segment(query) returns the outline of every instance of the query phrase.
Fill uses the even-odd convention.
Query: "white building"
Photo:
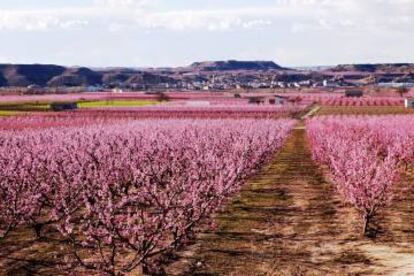
[[[338,85],[335,81],[329,80],[325,80],[327,79],[323,80],[323,84],[322,82],[323,87],[338,87]]]
[[[112,93],[121,94],[123,93],[123,90],[119,88],[114,88],[112,91]]]
[[[405,107],[408,108],[414,108],[414,98],[409,98],[405,99]]]
[[[402,88],[400,87],[412,88],[414,87],[414,83],[400,83],[390,82],[388,83],[379,83],[378,85],[379,87],[392,88]]]

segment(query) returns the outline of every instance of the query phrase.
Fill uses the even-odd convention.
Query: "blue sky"
[[[177,66],[186,65],[194,61],[230,59],[253,60],[272,60],[285,66],[326,65],[342,63],[389,62],[414,62],[412,47],[414,40],[414,1],[410,0],[210,0],[75,0],[67,1],[35,0],[0,0],[0,63],[52,63],[68,65],[101,66]]]

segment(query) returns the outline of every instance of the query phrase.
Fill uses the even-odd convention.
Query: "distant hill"
[[[83,67],[66,67],[57,65],[41,64],[0,64],[0,87],[26,87],[30,86],[45,87],[70,87],[103,86],[107,88],[118,87],[125,87],[139,90],[153,87],[161,89],[167,87],[191,87],[187,89],[195,89],[193,84],[197,84],[199,90],[214,76],[216,83],[231,84],[238,82],[244,84],[269,82],[273,80],[288,82],[297,82],[311,80],[315,82],[320,82],[327,79],[332,80],[340,79],[345,81],[366,80],[375,80],[375,82],[414,82],[414,64],[405,63],[391,64],[353,64],[328,67],[299,68],[293,69],[283,67],[272,61],[242,61],[231,60],[227,61],[214,61],[196,62],[187,67],[171,68],[142,68],[138,69],[128,68],[108,68],[94,69]]]
[[[103,85],[107,86],[130,85],[139,87],[141,85],[156,85],[160,83],[175,83],[181,79],[179,71],[174,68],[167,68],[163,69],[151,68],[134,69],[128,68],[116,68],[92,69],[84,67],[66,67],[55,65],[47,65],[35,64],[31,65],[19,64],[0,64],[0,87],[5,87],[9,86],[18,87],[26,87],[32,85],[36,85],[42,87],[75,87],[80,86]],[[194,63],[190,66],[184,68],[186,72],[217,71],[256,71],[279,70],[286,69],[271,61],[239,61],[232,60],[228,61],[220,61],[198,62]],[[174,79],[173,74],[176,74]]]
[[[40,65],[38,64],[30,65],[0,64],[0,86],[26,86],[34,84],[41,86],[46,86],[49,80],[65,72],[66,68],[61,66],[53,65]]]
[[[242,61],[230,60],[228,61],[213,61],[197,62],[193,63],[190,67],[194,70],[205,71],[225,71],[248,70],[281,70],[286,69],[271,61]]]
[[[78,68],[67,68],[63,73],[59,75],[54,77],[48,81],[47,85],[52,87],[71,86],[79,86],[98,85],[102,84],[102,74],[96,72],[84,67]]]
[[[385,63],[383,64],[345,64],[336,66],[328,69],[328,71],[337,72],[354,72],[375,73],[390,73],[403,74],[414,73],[414,64],[406,63]]]
[[[0,64],[0,87],[26,87],[32,85],[43,87],[68,87],[91,86],[103,85],[110,86],[116,86],[124,84],[131,85],[142,85],[147,83],[154,84],[163,82],[174,81],[173,79],[156,73],[120,68],[101,70],[94,70],[84,67],[66,67],[54,65],[44,65],[36,64],[32,65],[16,64]]]

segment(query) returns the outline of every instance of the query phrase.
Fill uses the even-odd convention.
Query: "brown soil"
[[[414,109],[408,109],[404,107],[400,106],[358,106],[323,106],[317,113],[318,116],[329,115],[395,115],[414,114]]]
[[[218,227],[216,231],[206,232],[199,236],[197,244],[183,254],[180,260],[171,265],[168,272],[172,275],[392,275],[410,275],[414,270],[414,231],[413,212],[414,196],[398,201],[386,212],[382,215],[377,223],[383,227],[379,229],[377,239],[360,238],[361,227],[358,214],[351,207],[344,205],[331,185],[324,180],[323,174],[312,160],[304,129],[301,127],[294,130],[283,149],[263,172],[249,182],[241,193],[217,219]],[[414,180],[407,178],[405,185]]]

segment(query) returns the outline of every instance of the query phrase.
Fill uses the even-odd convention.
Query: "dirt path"
[[[314,105],[306,114],[301,117],[301,121],[302,120],[309,118],[313,116],[317,113],[318,113],[321,108],[322,107],[318,105]]]
[[[377,268],[376,271],[385,271],[387,275],[414,275],[414,167],[412,167],[402,176],[402,182],[397,186],[397,190],[403,191],[402,196],[399,200],[395,200],[393,204],[385,210],[378,220],[378,224],[380,228],[380,232],[374,244],[369,245],[365,245],[364,249],[370,257],[377,260],[385,269],[382,270]]]
[[[403,244],[399,245],[385,241],[377,242],[359,238],[360,226],[358,216],[352,208],[344,206],[330,184],[326,183],[320,170],[311,159],[311,155],[304,128],[299,126],[293,132],[283,149],[268,167],[248,184],[242,192],[217,219],[218,223],[217,231],[205,233],[200,237],[192,252],[186,252],[181,264],[186,263],[186,272],[176,270],[180,265],[173,266],[168,274],[205,275],[390,275],[412,275],[405,272],[413,270],[411,244],[408,249],[401,251]]]

